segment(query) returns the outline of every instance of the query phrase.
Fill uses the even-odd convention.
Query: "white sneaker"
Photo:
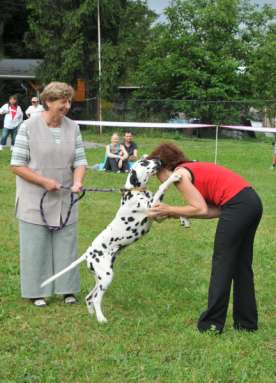
[[[13,150],[14,146],[11,146],[10,149],[11,153]]]
[[[0,150],[3,150],[3,146],[1,144],[0,146]]]
[[[32,303],[37,307],[46,307],[47,305],[46,301],[44,300],[46,299],[40,298],[34,298],[36,299],[32,299]]]
[[[64,303],[67,304],[73,304],[77,303],[77,301],[74,295],[72,294],[67,294],[69,295],[64,295]]]

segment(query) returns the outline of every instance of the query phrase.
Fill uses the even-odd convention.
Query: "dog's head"
[[[139,187],[145,187],[150,177],[151,176],[156,174],[160,168],[161,166],[161,161],[157,159],[152,159],[148,160],[146,159],[142,159],[135,162],[128,176],[125,186],[126,189],[129,189]]]

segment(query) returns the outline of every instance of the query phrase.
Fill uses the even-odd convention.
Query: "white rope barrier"
[[[216,127],[215,146],[215,154],[214,163],[217,163],[218,149],[218,138],[219,128],[237,130],[248,131],[252,131],[266,133],[272,133],[276,134],[276,129],[274,128],[263,127],[261,128],[244,126],[226,125],[199,124],[185,123],[148,123],[138,122],[104,121],[94,121],[76,120],[75,122],[80,125],[91,126],[97,126],[104,127],[102,126],[111,127],[118,127],[131,128],[135,127],[140,128],[155,128],[178,129],[211,128]]]
[[[149,128],[182,129],[205,128],[220,128],[236,130],[251,131],[266,133],[276,133],[276,128],[263,127],[259,128],[255,127],[242,126],[236,125],[222,125],[204,124],[182,123],[167,123],[135,122],[109,121],[96,121],[76,120],[75,122],[80,125],[91,126],[98,126],[115,127],[134,128],[132,127],[143,128]]]
[[[148,123],[138,122],[129,122],[107,121],[88,121],[76,120],[75,122],[80,125],[92,126],[96,126],[117,127],[123,127],[130,128],[134,127],[143,128],[160,128],[173,129],[196,128],[202,128],[215,127],[215,125],[208,124],[204,124],[174,123],[152,123],[146,122]]]
[[[235,130],[252,131],[264,133],[275,133],[276,135],[276,128],[261,127],[261,128],[254,127],[242,126],[222,125],[220,125],[220,128],[223,128]]]

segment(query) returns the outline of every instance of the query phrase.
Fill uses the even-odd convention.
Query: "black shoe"
[[[241,331],[254,332],[258,330],[258,327],[257,326],[253,327],[246,327],[239,324],[234,324],[233,326],[234,330]]]

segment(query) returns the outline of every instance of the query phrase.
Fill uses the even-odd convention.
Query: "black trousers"
[[[115,172],[121,171],[123,172],[127,170],[128,168],[128,164],[127,160],[122,161],[122,166],[120,169],[118,165],[119,159],[117,158],[113,158],[107,157],[107,158],[104,165],[105,170]]]
[[[218,222],[215,236],[214,249],[208,299],[208,309],[200,315],[197,328],[201,331],[212,329],[222,332],[225,323],[229,301],[232,282],[233,282],[233,317],[235,329],[256,330],[258,327],[258,316],[255,296],[254,281],[252,266],[253,256],[253,246],[255,234],[262,215],[262,203],[256,192],[251,188],[245,188],[224,205],[222,207],[222,212]]]

